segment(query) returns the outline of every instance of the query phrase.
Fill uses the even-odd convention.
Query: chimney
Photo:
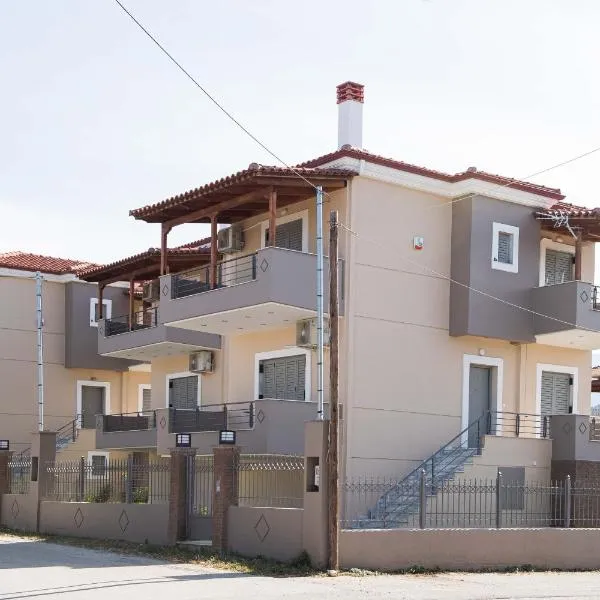
[[[338,149],[344,146],[349,146],[357,148],[362,148],[362,117],[364,98],[364,86],[360,84],[348,81],[337,86],[338,122]]]

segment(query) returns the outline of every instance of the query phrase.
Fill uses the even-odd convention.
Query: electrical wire
[[[447,275],[441,273],[416,261],[415,261],[400,255],[401,260],[402,260],[434,275],[439,278],[469,290],[480,295],[519,310],[562,324],[578,329],[594,333],[600,333],[600,330],[585,327],[575,323],[557,318],[514,303],[473,287],[467,284],[458,281]],[[398,249],[357,233],[342,223],[337,224],[356,238],[380,247],[388,251],[392,251],[400,256]],[[413,274],[419,275],[418,272]]]

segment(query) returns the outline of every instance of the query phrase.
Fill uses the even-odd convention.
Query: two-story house
[[[474,169],[448,174],[375,155],[362,149],[363,86],[349,82],[338,86],[339,125],[338,150],[290,169],[256,164],[222,179],[130,212],[135,219],[161,224],[161,249],[83,272],[82,279],[98,283],[100,301],[109,282],[128,281],[131,289],[146,281],[143,301],[121,316],[113,312],[99,328],[98,348],[102,356],[144,361],[151,365],[151,408],[159,412],[156,448],[161,453],[173,444],[174,431],[194,432],[194,444],[206,450],[217,440],[213,432],[226,426],[240,429],[237,440],[248,452],[301,452],[303,421],[317,417],[316,353],[314,343],[316,304],[316,185],[326,193],[325,221],[331,209],[339,210],[341,282],[340,365],[343,475],[402,477],[463,431],[467,446],[483,434],[547,436],[545,416],[569,412],[590,413],[591,350],[600,346],[600,321],[594,284],[594,242],[600,232],[600,212],[567,205],[559,190]],[[181,250],[168,248],[168,233],[176,226],[194,223],[211,225],[211,238]],[[551,465],[526,451],[515,460],[548,479]],[[114,438],[103,447],[120,448]],[[186,270],[186,260],[197,262]],[[132,437],[128,446],[140,446]]]
[[[58,432],[58,449],[62,460],[97,456],[95,442],[96,414],[139,410],[144,393],[149,388],[150,378],[148,366],[142,363],[99,355],[97,345],[98,301],[95,287],[77,278],[77,271],[92,266],[81,261],[42,256],[23,252],[0,253],[0,296],[2,304],[0,319],[0,380],[2,384],[0,395],[0,439],[8,439],[15,454],[26,453],[31,443],[31,433],[39,429],[38,388],[40,381],[38,364],[36,271],[41,274],[40,300],[42,305],[43,403],[43,428]],[[107,288],[103,301],[105,314],[118,314],[127,310],[129,289],[115,285]]]

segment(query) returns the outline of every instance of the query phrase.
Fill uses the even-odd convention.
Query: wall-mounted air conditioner
[[[200,351],[199,352],[193,353],[189,355],[189,371],[193,373],[202,373],[213,372],[214,368],[214,356],[212,351]]]
[[[224,253],[231,253],[241,251],[244,246],[244,239],[243,230],[241,225],[233,225],[217,232],[217,247],[219,252]]]
[[[296,328],[296,346],[305,347],[313,348],[317,347],[317,318],[312,318],[298,321]],[[329,321],[326,317],[324,320],[323,337],[324,345],[329,345],[329,340],[330,336],[329,329]]]
[[[143,296],[143,301],[148,302],[158,301],[160,297],[160,283],[158,279],[151,281],[143,284],[143,291],[142,298]]]

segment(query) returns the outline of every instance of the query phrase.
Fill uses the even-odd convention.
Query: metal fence
[[[191,513],[198,517],[212,517],[213,513],[213,496],[214,474],[214,463],[212,455],[198,455],[191,458],[193,467],[188,473],[188,479],[191,479]]]
[[[29,487],[31,479],[32,462],[30,458],[14,458],[8,462],[8,493],[15,494],[27,494],[29,491]]]
[[[161,504],[169,502],[170,484],[170,459],[163,459],[147,462],[142,461],[138,462],[132,459],[107,462],[103,456],[98,456],[87,462],[83,459],[79,461],[50,463],[46,467],[46,485],[43,496],[49,500],[72,502],[109,503],[128,503]]]
[[[238,502],[240,506],[266,507],[303,508],[304,486],[304,457],[292,455],[241,455],[237,465],[238,479]]]
[[[130,317],[130,314],[113,317],[105,320],[105,337],[107,337],[141,329],[146,329],[157,326],[158,322],[158,306],[146,308],[141,311],[134,312]]]
[[[256,279],[257,255],[253,254],[242,256],[217,263],[216,282],[214,288],[227,287],[251,281]],[[180,298],[205,292],[211,290],[210,265],[174,274],[171,279],[172,298]]]
[[[435,487],[428,485],[425,475],[415,482],[402,482],[380,479],[364,479],[347,481],[342,484],[342,527],[349,529],[367,528],[486,528],[577,527],[600,527],[600,483],[576,482],[572,484],[569,477],[562,481],[545,483],[535,482],[511,482],[500,475],[494,480],[463,480],[449,481]]]
[[[209,431],[219,431],[225,429],[252,429],[254,425],[254,402],[244,402],[242,403],[235,403],[208,405],[201,406],[194,409],[170,409],[169,427],[170,433],[187,433]]]
[[[156,411],[147,411],[143,412],[118,414],[102,415],[103,432],[117,432],[134,431],[156,429]]]

